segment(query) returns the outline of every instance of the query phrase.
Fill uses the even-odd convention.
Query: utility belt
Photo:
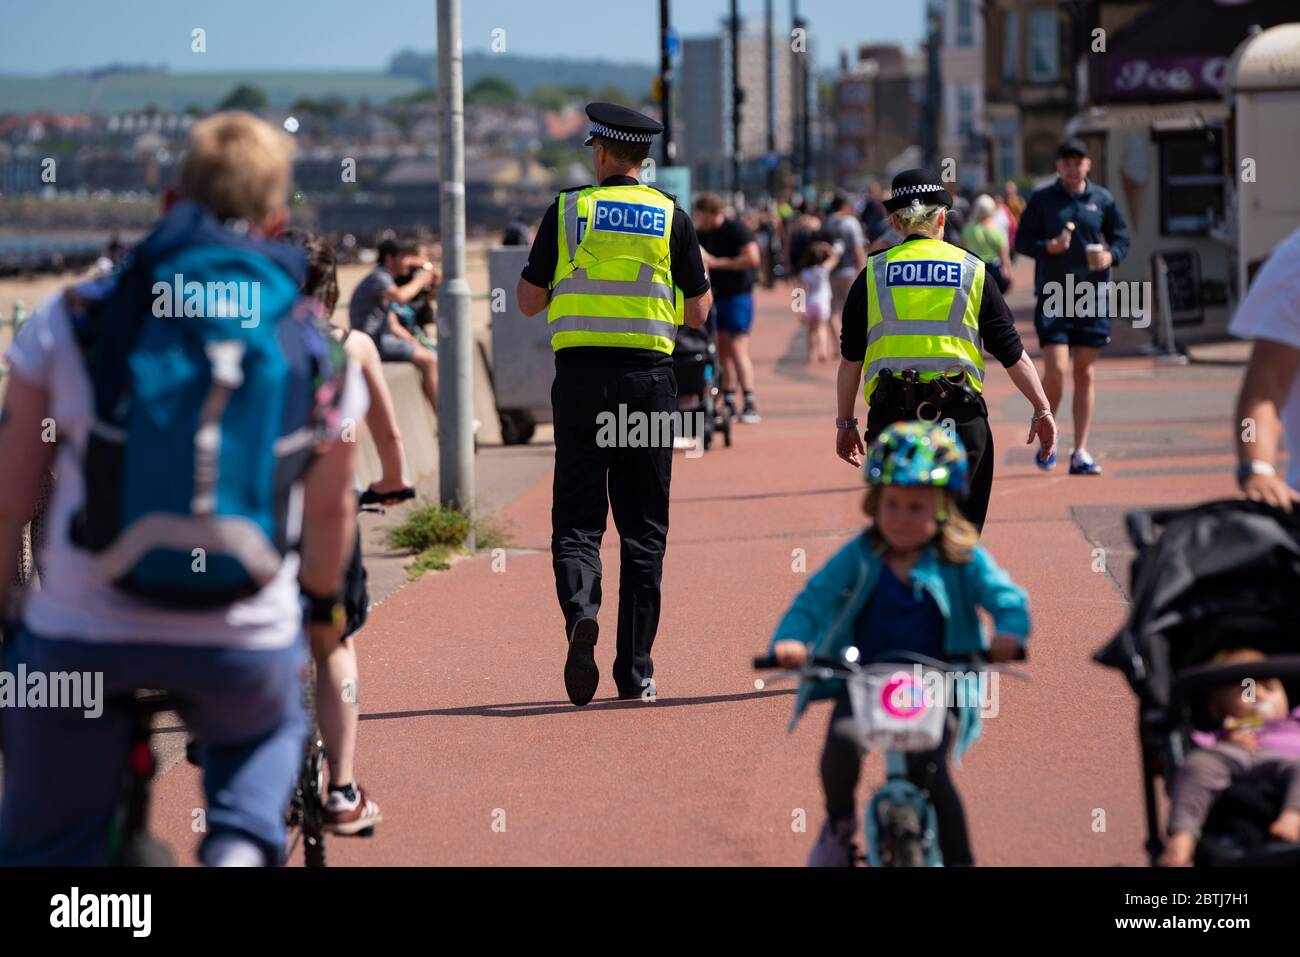
[[[983,397],[968,385],[965,367],[955,364],[948,371],[923,382],[918,370],[909,368],[898,371],[884,369],[878,375],[870,403],[870,411],[908,419],[935,422],[948,417],[960,422],[988,414]]]

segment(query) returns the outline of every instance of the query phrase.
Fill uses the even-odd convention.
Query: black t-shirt
[[[671,272],[675,286],[681,289],[685,298],[696,298],[709,290],[710,282],[704,268],[699,242],[691,218],[678,206],[674,206],[670,237]],[[557,202],[553,202],[546,210],[536,233],[527,263],[521,273],[523,280],[542,288],[549,288],[555,273],[558,257],[558,217]],[[659,365],[671,362],[671,357],[654,350],[644,349],[593,347],[568,347],[555,352],[557,364],[594,359],[632,365]],[[606,178],[600,186],[636,185],[637,180],[629,176],[615,175]]]
[[[983,349],[995,358],[1006,368],[1018,362],[1024,350],[1012,316],[1001,293],[993,281],[985,281],[978,320]],[[848,292],[842,314],[841,333],[841,356],[851,362],[864,361],[867,344],[867,308],[866,269],[872,268],[870,259],[885,253],[879,252],[869,258],[868,265],[855,279]],[[915,234],[908,237],[904,242],[925,238]]]
[[[728,218],[715,230],[698,233],[700,245],[712,255],[721,258],[731,258],[737,256],[750,243],[755,241],[753,234],[743,223]],[[712,269],[709,273],[715,297],[742,295],[750,293],[755,283],[755,271],[751,269],[741,270]]]

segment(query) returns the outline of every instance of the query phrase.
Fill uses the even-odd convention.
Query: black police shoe
[[[567,694],[574,705],[584,706],[592,700],[599,684],[599,669],[595,661],[594,650],[598,638],[599,628],[595,618],[581,618],[575,624],[569,639],[568,653],[564,671],[564,680]]]
[[[618,697],[621,700],[628,700],[644,698],[649,701],[653,701],[657,695],[657,688],[653,678],[649,678],[644,688],[639,689],[623,688],[619,688]]]

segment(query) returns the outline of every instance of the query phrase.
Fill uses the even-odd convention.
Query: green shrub
[[[474,518],[471,514],[432,503],[419,503],[405,515],[401,524],[387,528],[388,545],[414,553],[414,558],[407,567],[408,579],[413,580],[431,570],[447,570],[450,566],[452,557],[465,551],[465,543],[472,529],[478,551],[509,546],[508,534],[492,520]]]
[[[389,541],[392,546],[418,552],[437,546],[450,546],[459,548],[468,536],[472,526],[470,517],[462,512],[435,504],[426,504],[413,508],[401,524],[389,529]]]

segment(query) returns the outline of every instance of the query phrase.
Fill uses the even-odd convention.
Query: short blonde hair
[[[272,213],[286,205],[292,176],[293,141],[287,134],[247,112],[229,111],[215,114],[194,123],[181,167],[179,187],[183,196],[203,206],[220,219],[242,219],[256,226],[261,226]]]

